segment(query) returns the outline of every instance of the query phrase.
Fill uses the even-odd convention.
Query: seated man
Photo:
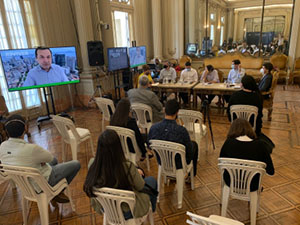
[[[146,64],[142,66],[143,70],[143,73],[140,74],[137,81],[137,87],[139,87],[139,80],[142,75],[146,75],[148,77],[150,85],[151,83],[152,85],[153,81],[151,75],[151,73],[150,66]]]
[[[185,63],[185,69],[181,72],[180,81],[180,82],[185,83],[190,83],[197,82],[198,80],[198,76],[197,71],[193,68],[191,68],[191,64],[189,61]],[[185,105],[186,104],[188,103],[188,94],[186,93],[180,93],[179,95],[183,100]]]
[[[231,66],[232,68],[229,73],[228,75],[227,82],[230,83],[241,83],[241,80],[242,78],[245,74],[245,68],[244,70],[241,66],[241,64],[240,60],[236,59],[238,60],[233,60],[232,62],[232,66]]]
[[[171,63],[167,62],[164,65],[164,69],[161,70],[160,75],[160,80],[162,80],[164,82],[176,82],[176,76],[177,78],[176,71],[172,66],[171,68]]]
[[[182,144],[185,146],[186,154],[186,161],[188,165],[192,159],[194,170],[194,175],[196,175],[197,169],[198,147],[196,142],[190,140],[189,134],[185,127],[177,124],[176,121],[180,107],[179,103],[174,99],[167,101],[165,108],[165,119],[159,123],[153,125],[150,130],[148,137],[148,143],[152,139],[156,140],[160,140],[169,141]],[[182,164],[181,159],[177,155],[175,158],[176,169],[182,169]],[[160,160],[158,157],[158,162],[160,165]]]
[[[212,65],[208,65],[204,68],[206,69],[203,71],[200,81],[201,79],[201,82],[210,83],[220,83],[220,82],[217,70],[216,71]],[[207,96],[208,101],[209,105],[215,96],[211,94]],[[205,99],[204,96],[201,96],[202,102]]]
[[[164,117],[163,106],[161,102],[159,100],[156,94],[152,91],[148,89],[149,85],[149,80],[147,76],[146,75],[142,75],[139,80],[139,88],[134,89],[130,89],[128,92],[128,97],[131,104],[134,103],[142,103],[148,105],[152,108],[153,118],[153,123],[161,121]]]
[[[242,68],[240,60],[237,59],[232,61],[232,68],[228,74],[227,83],[241,83],[241,80],[242,78],[245,74],[245,69]],[[224,98],[226,102],[228,102],[230,97],[229,95],[225,95]]]
[[[67,182],[70,183],[79,171],[80,167],[80,163],[76,160],[71,161],[64,163],[58,164],[56,157],[55,159],[50,152],[35,144],[27,143],[24,139],[23,140],[26,128],[25,120],[22,116],[18,115],[12,115],[6,120],[5,127],[8,134],[9,138],[8,140],[3,142],[0,147],[0,159],[1,163],[9,165],[28,167],[34,168],[38,169],[48,182],[51,186],[55,186],[58,182],[64,178],[66,178]],[[67,198],[62,191],[60,194],[56,196],[53,200],[57,202],[64,203],[69,202],[68,196]],[[35,188],[37,192],[38,191],[36,186]]]
[[[261,71],[261,72],[263,76],[260,81],[258,85],[258,87],[259,91],[264,92],[265,92],[269,91],[272,85],[272,81],[273,77],[272,72],[273,68],[274,68],[272,63],[264,63],[262,68]],[[264,100],[269,98],[269,95],[263,95]]]

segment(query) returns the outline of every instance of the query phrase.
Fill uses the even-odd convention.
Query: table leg
[[[191,95],[191,91],[189,89],[188,94],[188,104],[190,110],[191,108],[191,104],[190,99]]]

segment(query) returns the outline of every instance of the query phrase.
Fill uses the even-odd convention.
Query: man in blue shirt
[[[46,47],[38,47],[35,51],[36,60],[38,61],[39,65],[35,67],[29,71],[25,81],[22,86],[24,87],[29,86],[40,85],[54,83],[65,82],[69,81],[65,73],[65,70],[61,67],[52,63],[52,53],[50,49]]]
[[[186,161],[188,165],[192,159],[194,170],[194,175],[196,175],[197,169],[198,147],[196,142],[190,140],[189,134],[185,127],[177,124],[176,121],[180,107],[179,103],[174,99],[167,101],[165,108],[165,119],[162,121],[153,125],[150,130],[148,137],[148,143],[151,139],[158,140],[162,140],[169,141],[181,144],[185,146],[186,154]],[[181,169],[182,165],[181,158],[176,154],[175,159],[176,169]],[[160,160],[158,156],[158,162],[160,165]]]
[[[241,83],[241,80],[242,78],[245,74],[245,70],[241,67],[241,63],[240,60],[236,59],[238,60],[233,60],[232,63],[232,68],[229,73],[228,75],[227,82],[230,83]]]

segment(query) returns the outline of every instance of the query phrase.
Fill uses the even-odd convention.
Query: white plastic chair
[[[145,221],[147,217],[149,217],[150,225],[154,225],[153,213],[152,212],[151,203],[148,214],[141,218],[136,218],[125,220],[121,206],[121,204],[127,203],[129,207],[132,215],[134,210],[136,200],[135,199],[135,194],[133,191],[121,190],[109,188],[101,188],[99,189],[95,189],[94,194],[97,196],[96,199],[100,203],[104,210],[103,225],[109,224],[116,225],[126,225],[133,224],[131,225],[141,224]]]
[[[0,185],[6,181],[10,181],[9,182],[12,188],[16,188],[16,186],[14,182],[6,175],[3,173],[2,174],[0,169]]]
[[[256,106],[246,105],[232,105],[230,108],[231,121],[232,123],[234,119],[234,115],[236,115],[236,118],[241,118],[245,119],[250,122],[250,118],[253,117],[254,119],[253,128],[255,132],[256,126],[256,122],[258,113],[258,109]]]
[[[198,160],[199,162],[200,154],[200,141],[202,137],[205,137],[206,151],[208,151],[208,135],[207,128],[203,123],[203,116],[201,112],[197,111],[190,110],[180,109],[178,113],[178,119],[181,120],[183,126],[186,128],[190,135],[191,139],[197,142],[198,146]]]
[[[49,223],[48,205],[51,200],[65,189],[65,191],[70,201],[72,211],[75,211],[75,209],[70,193],[68,184],[66,179],[63,179],[57,184],[53,187],[50,186],[46,180],[40,173],[36,168],[25,167],[5,165],[6,164],[0,164],[1,172],[8,176],[11,180],[12,179],[18,188],[21,189],[22,199],[22,212],[24,223],[26,225],[28,224],[27,220],[29,209],[28,201],[33,201],[37,203],[40,215],[41,223],[43,225],[48,225]],[[35,187],[41,190],[38,194]]]
[[[96,96],[95,101],[102,114],[102,133],[105,129],[104,125],[104,121],[106,121],[110,122],[111,118],[111,114],[112,112],[112,115],[115,111],[115,107],[113,101],[110,99],[101,97],[97,97]],[[109,107],[111,110],[111,111],[110,113]]]
[[[259,210],[260,195],[261,189],[261,184],[262,178],[265,173],[266,164],[262,162],[257,161],[245,160],[229,158],[219,158],[218,161],[219,161],[218,165],[221,171],[221,178],[222,198],[221,196],[222,206],[221,215],[226,217],[227,208],[230,195],[233,198],[248,201],[250,201],[250,215],[251,225],[256,225],[256,214]],[[258,189],[257,191],[250,192],[250,185],[253,178],[256,174],[259,174],[259,178]],[[223,177],[225,170],[229,173],[230,179],[230,188],[225,183]]]
[[[143,131],[144,129],[146,134],[149,132],[150,128],[152,125],[153,118],[152,109],[151,107],[145,104],[141,103],[132,103],[131,106],[132,111],[135,113],[138,127],[140,127]],[[150,121],[147,121],[147,119],[150,119]]]
[[[186,163],[186,154],[184,145],[172,142],[159,140],[150,140],[150,147],[159,155],[161,163],[158,167],[158,190],[160,190],[161,181],[161,177],[163,174],[165,183],[166,183],[168,177],[176,177],[176,183],[178,202],[178,208],[182,208],[183,188],[184,180],[184,176],[190,173],[191,181],[191,189],[194,190],[194,179],[193,164],[192,160],[188,166]],[[176,169],[175,158],[176,154],[180,155],[182,163],[182,169]],[[159,203],[159,195],[157,200]]]
[[[81,143],[88,140],[90,141],[90,146],[92,151],[92,155],[95,156],[93,143],[90,131],[88,129],[82,128],[76,128],[72,120],[71,120],[67,118],[55,115],[52,115],[52,120],[55,126],[62,137],[63,141],[62,146],[62,158],[64,162],[66,159],[66,154],[65,152],[66,144],[69,144],[71,149],[72,154],[72,158],[73,160],[77,160],[77,154],[78,148],[80,144]]]
[[[196,214],[190,212],[185,213],[189,216],[190,216],[191,220],[187,219],[186,222],[187,224],[194,225],[243,225],[245,224],[236,220],[231,219],[224,217],[216,215],[212,215],[207,218],[207,217],[200,216]]]
[[[116,126],[108,126],[105,128],[110,129],[116,131],[120,139],[120,140],[125,157],[125,158],[129,160],[136,165],[138,164],[136,163],[140,160],[141,156],[141,152],[137,144],[134,131],[130,129]],[[129,149],[128,143],[127,140],[130,139],[134,149],[135,153],[130,152]],[[147,168],[149,172],[150,170],[149,156],[146,152],[146,156]]]

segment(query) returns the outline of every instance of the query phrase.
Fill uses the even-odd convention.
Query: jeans
[[[80,168],[80,164],[79,161],[75,160],[64,163],[57,164],[59,163],[55,157],[49,164],[52,168],[52,171],[49,177],[48,182],[51,186],[55,186],[60,181],[65,178],[66,178],[67,181],[69,185],[78,172]]]
[[[144,178],[145,183],[151,187],[153,189],[157,190],[157,182],[155,178],[151,176]],[[150,201],[151,203],[152,211],[155,212],[156,208],[157,197],[153,195],[151,195],[149,194]],[[127,211],[129,212],[124,212],[124,216],[125,220],[127,220],[133,218],[131,211]],[[144,189],[149,189],[145,184]]]

